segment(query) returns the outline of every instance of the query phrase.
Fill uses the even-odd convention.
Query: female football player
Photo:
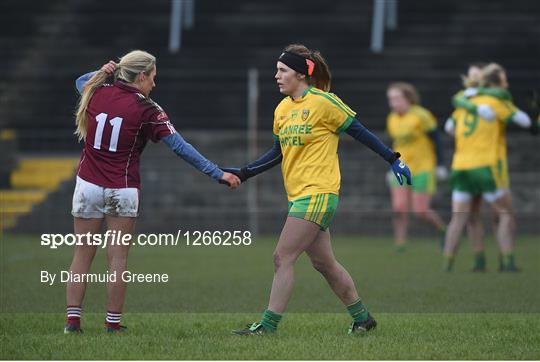
[[[503,257],[503,271],[516,271],[513,253],[513,234],[514,222],[511,204],[505,196],[507,192],[504,178],[506,173],[500,170],[501,158],[506,156],[506,141],[501,148],[501,138],[505,137],[505,124],[511,121],[523,127],[530,126],[530,119],[524,112],[518,111],[505,101],[486,93],[477,93],[468,100],[478,110],[480,106],[489,106],[495,117],[471,111],[472,107],[463,107],[457,108],[445,126],[446,131],[454,134],[456,141],[456,151],[453,158],[451,182],[453,192],[452,196],[453,214],[446,236],[445,249],[445,269],[451,271],[454,257],[462,231],[466,223],[470,223],[469,227],[475,231],[474,238],[482,239],[482,232],[479,215],[479,196],[489,203],[497,214],[498,222],[496,229],[496,238]],[[508,84],[504,68],[492,62],[481,70],[478,84],[483,88],[507,88]],[[474,267],[485,268],[485,262]]]
[[[490,121],[497,117],[489,105],[481,104],[476,105],[468,99],[478,95],[489,95],[501,100],[512,113],[511,120],[519,126],[525,128],[529,127],[531,123],[527,114],[516,107],[508,90],[508,84],[505,70],[495,64],[490,64],[486,72],[492,74],[492,78],[486,77],[482,78],[482,69],[487,66],[474,64],[469,67],[468,77],[464,79],[465,90],[454,96],[453,103],[456,107],[465,109],[472,114],[476,114]],[[499,271],[518,271],[514,260],[515,232],[515,224],[513,213],[512,199],[509,184],[506,138],[506,122],[501,122],[499,126],[498,151],[496,170],[498,183],[498,192],[502,193],[501,200],[512,214],[510,229],[510,240],[506,240],[499,245],[500,249]],[[472,199],[471,213],[468,225],[469,238],[473,241],[473,249],[475,253],[473,271],[486,271],[484,234],[480,216],[481,196]],[[498,218],[494,228],[497,232]],[[451,121],[448,126],[453,127]]]
[[[445,225],[438,213],[429,206],[436,187],[436,177],[444,180],[447,176],[447,171],[443,163],[441,145],[437,125],[437,121],[431,112],[421,106],[418,93],[413,85],[403,82],[399,82],[389,85],[387,92],[388,101],[391,111],[387,118],[387,131],[393,141],[393,148],[402,155],[402,159],[410,167],[414,180],[414,185],[410,187],[399,187],[390,173],[388,177],[388,181],[391,191],[392,205],[394,216],[394,231],[395,243],[399,251],[403,251],[405,246],[408,226],[408,205],[412,204],[413,214],[417,217],[433,226],[438,231],[441,242],[444,238]]]
[[[108,230],[129,234],[133,232],[139,206],[139,189],[140,185],[139,166],[140,156],[148,140],[155,142],[162,141],[181,157],[200,171],[216,180],[228,183],[231,188],[236,188],[241,181],[234,175],[221,171],[218,166],[202,156],[176,132],[163,109],[148,97],[155,85],[156,67],[156,58],[145,51],[135,50],[123,56],[117,64],[110,62],[104,65],[100,71],[84,75],[75,82],[81,95],[76,113],[76,134],[84,143],[73,198],[74,233],[83,236],[83,245],[75,245],[73,260],[69,270],[71,275],[78,275],[82,281],[89,270],[97,249],[97,245],[91,245],[92,235],[100,232],[104,221]],[[116,279],[107,283],[107,314],[105,324],[107,332],[116,332],[125,329],[120,324],[126,289],[126,283],[122,281],[121,274],[126,270],[129,245],[109,244],[107,251],[108,273],[116,275]],[[66,289],[67,317],[65,333],[80,332],[81,307],[87,283],[70,281]],[[110,75],[114,75],[114,84],[107,84],[106,80]]]
[[[329,92],[331,79],[329,68],[320,52],[310,50],[302,45],[294,44],[286,47],[277,60],[277,70],[275,78],[280,91],[286,97],[280,102],[275,111],[273,128],[274,146],[258,160],[240,169],[225,169],[238,175],[244,181],[280,163],[288,199],[288,216],[273,254],[275,271],[268,306],[260,322],[249,325],[247,329],[232,331],[237,334],[262,334],[276,330],[289,301],[293,288],[295,262],[303,252],[307,253],[315,269],[323,275],[334,292],[346,306],[353,319],[348,333],[366,331],[375,327],[376,323],[360,299],[354,283],[350,275],[334,256],[331,245],[329,227],[337,207],[339,197],[340,175],[337,151],[339,134],[345,132],[375,151],[389,163],[400,184],[406,177],[408,185],[412,182],[408,168],[399,158],[399,153],[394,152],[355,119],[355,113],[335,95]]]

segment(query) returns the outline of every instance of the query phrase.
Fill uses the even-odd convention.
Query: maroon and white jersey
[[[160,139],[176,132],[162,108],[150,99],[141,94],[139,90],[120,81],[113,84],[106,84],[96,90],[91,99],[87,108],[88,121],[86,139],[78,170],[78,176],[87,181],[106,188],[140,188],[139,162],[141,154],[148,140],[158,143]]]

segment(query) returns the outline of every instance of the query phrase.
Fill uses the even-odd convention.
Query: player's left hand
[[[397,159],[392,163],[391,167],[392,171],[396,177],[400,185],[403,185],[403,176],[407,179],[407,183],[408,185],[412,185],[412,176],[410,171],[407,165],[399,159]]]
[[[438,165],[436,168],[436,176],[437,180],[442,181],[443,181],[447,180],[448,176],[448,171],[446,167],[442,165]]]

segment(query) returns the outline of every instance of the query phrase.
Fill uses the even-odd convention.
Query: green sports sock
[[[406,245],[404,244],[399,244],[401,245],[396,245],[396,250],[398,253],[402,253],[406,251]]]
[[[454,256],[450,255],[444,255],[443,264],[443,270],[448,272],[452,271],[454,262]]]
[[[368,311],[366,307],[365,307],[360,299],[357,299],[359,300],[347,306],[347,309],[349,313],[355,322],[359,322],[364,321],[368,319]]]
[[[273,332],[277,330],[278,323],[279,323],[282,318],[282,315],[269,310],[265,310],[265,311],[262,318],[261,323],[265,328]]]
[[[475,253],[474,262],[474,268],[477,269],[482,269],[482,270],[486,268],[486,261],[485,254],[482,250],[481,252],[477,252]]]
[[[514,254],[512,253],[502,254],[502,266],[504,270],[512,270],[516,268],[515,265],[515,261]]]

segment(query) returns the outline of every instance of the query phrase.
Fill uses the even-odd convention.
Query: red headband
[[[306,59],[306,61],[308,68],[308,75],[311,76],[313,72],[315,65],[315,63],[310,59]]]

